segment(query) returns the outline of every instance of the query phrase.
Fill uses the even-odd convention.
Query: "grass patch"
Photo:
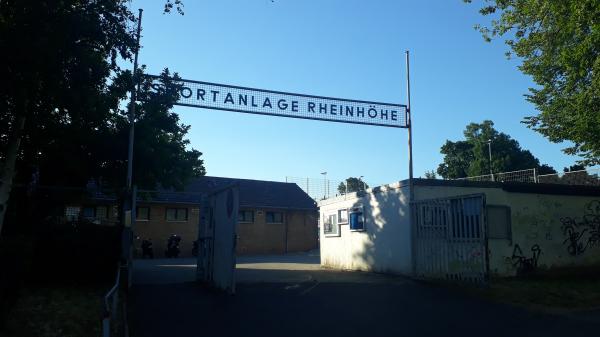
[[[1,335],[15,337],[35,336],[42,337],[66,337],[101,336],[101,324],[103,297],[109,288],[109,285],[102,285],[68,286],[58,285],[56,286],[31,286],[23,288],[16,304],[8,314],[4,330]]]
[[[534,306],[551,308],[556,309],[590,309],[600,307],[600,279],[596,278],[529,278],[523,279],[515,278],[513,279],[496,279],[491,282],[489,288],[474,290],[480,294],[487,298],[498,301],[505,302],[527,306]]]

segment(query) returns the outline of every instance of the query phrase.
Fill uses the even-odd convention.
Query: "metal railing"
[[[532,169],[521,170],[515,171],[498,173],[476,176],[454,179],[456,180],[479,181],[502,182],[516,182],[537,183],[537,169],[534,168]]]
[[[119,265],[117,272],[116,280],[114,285],[107,293],[104,297],[103,315],[102,324],[102,337],[110,337],[112,332],[117,330],[116,324],[119,320],[118,317],[120,300],[119,295],[121,284],[121,268]],[[120,314],[125,315],[125,313],[122,309]],[[125,337],[127,335],[127,331],[125,329],[124,333]]]
[[[348,191],[348,187],[346,181],[334,180],[322,178],[306,178],[286,176],[286,183],[295,183],[307,194],[314,200],[317,201],[341,196],[345,196],[356,191]],[[365,186],[370,186],[368,183],[364,182]]]
[[[573,185],[588,186],[600,186],[600,168],[590,168],[590,169],[575,171],[561,173],[541,175],[538,176],[538,183],[555,184]]]

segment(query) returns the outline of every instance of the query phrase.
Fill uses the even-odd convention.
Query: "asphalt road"
[[[134,337],[177,336],[306,336],[476,336],[480,337],[507,336],[600,336],[600,324],[574,318],[529,312],[519,308],[485,301],[413,281],[405,278],[366,273],[333,271],[320,268],[317,254],[298,254],[294,255],[239,258],[236,272],[237,292],[232,296],[205,288],[193,282],[195,269],[194,259],[158,260],[136,260],[132,293],[132,314],[130,320]]]

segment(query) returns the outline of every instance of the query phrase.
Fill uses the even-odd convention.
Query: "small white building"
[[[600,187],[523,183],[504,183],[413,179],[413,203],[410,202],[411,189],[408,180],[320,201],[320,235],[321,265],[337,269],[358,270],[441,278],[485,281],[490,275],[511,276],[541,268],[547,269],[559,267],[588,265],[600,263]]]

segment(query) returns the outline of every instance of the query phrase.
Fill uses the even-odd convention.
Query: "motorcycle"
[[[151,240],[145,240],[145,238],[142,242],[141,246],[142,252],[142,258],[144,258],[149,257],[147,258],[153,259],[154,258],[152,242]]]
[[[176,258],[180,255],[180,250],[179,246],[181,239],[178,235],[173,234],[168,238],[167,243],[167,249],[165,252],[165,256],[168,258]]]

